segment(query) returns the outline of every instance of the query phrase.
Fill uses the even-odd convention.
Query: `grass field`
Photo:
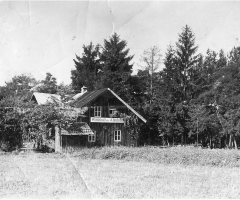
[[[91,154],[95,159],[86,157],[87,153],[93,151],[88,149],[81,152],[77,152],[70,154],[58,154],[26,153],[17,155],[11,154],[6,154],[0,155],[0,198],[46,198],[50,199],[61,198],[105,198],[172,198],[240,198],[240,168],[233,165],[211,165],[210,161],[206,164],[194,162],[175,162],[171,163],[163,162],[149,161],[143,158],[137,160],[137,153],[143,149],[134,149],[135,153],[135,158],[121,155],[121,159],[106,156],[110,149],[103,149],[104,153],[101,154],[101,149],[95,149],[95,154]],[[178,152],[186,152],[195,155],[196,151],[199,157],[203,155],[211,155],[208,160],[215,160],[214,155],[208,152],[212,150],[192,150],[180,147]],[[216,155],[222,156],[222,158],[228,157],[233,154],[238,154],[238,152],[227,150],[213,150]],[[171,152],[176,150],[171,149],[153,150],[146,149],[144,151],[169,152],[169,156],[175,158]],[[115,155],[121,149],[112,149],[113,153],[110,155]],[[183,153],[179,153],[178,157],[181,157]],[[84,152],[85,158],[83,158],[82,152]],[[187,160],[191,160],[190,156]]]

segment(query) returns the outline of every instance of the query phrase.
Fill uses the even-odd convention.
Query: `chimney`
[[[86,91],[87,93],[87,87],[83,86],[81,89],[81,93],[84,94]]]

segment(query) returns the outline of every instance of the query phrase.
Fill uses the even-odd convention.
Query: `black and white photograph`
[[[0,199],[234,199],[240,199],[240,1],[173,1],[169,0],[141,1],[107,0],[97,1],[37,1],[0,1]]]

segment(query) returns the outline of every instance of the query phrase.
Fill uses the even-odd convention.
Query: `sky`
[[[71,70],[75,68],[73,59],[82,54],[82,45],[87,45],[92,41],[94,45],[101,44],[115,32],[120,35],[120,38],[127,41],[127,46],[130,50],[129,55],[135,55],[132,61],[134,73],[139,69],[140,57],[146,49],[156,45],[161,50],[163,60],[168,44],[175,45],[178,39],[178,35],[186,24],[190,26],[196,38],[195,42],[198,46],[198,53],[205,54],[208,48],[217,52],[221,49],[228,53],[235,46],[240,45],[240,1],[125,1],[112,1],[107,1],[0,1],[0,85],[4,85],[6,81],[10,81],[13,76],[24,74],[32,74],[36,79],[40,80],[45,78],[46,72],[50,72],[53,76],[57,78],[58,83],[63,82],[66,84],[71,84]]]

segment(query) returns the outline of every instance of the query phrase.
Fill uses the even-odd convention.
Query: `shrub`
[[[84,159],[112,159],[132,161],[141,161],[158,163],[163,164],[179,164],[188,165],[217,166],[240,167],[240,152],[236,150],[232,150],[216,149],[213,150],[209,149],[204,149],[184,147],[173,147],[164,149],[160,148],[142,147],[133,148],[129,147],[104,147],[100,148],[86,148],[79,150],[74,150],[71,154],[71,156],[78,157]]]
[[[0,149],[3,151],[7,152],[11,149],[10,148],[9,142],[7,142],[1,141],[0,145]]]

